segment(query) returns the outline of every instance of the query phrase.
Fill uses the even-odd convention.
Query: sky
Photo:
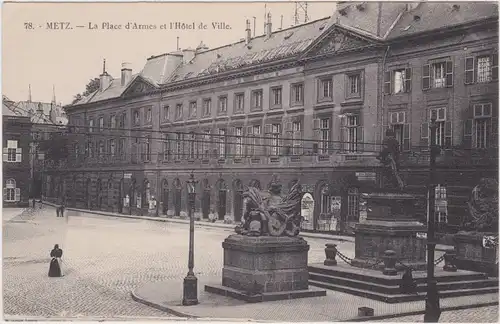
[[[253,28],[253,17],[256,17],[256,36],[264,34],[264,16],[266,8],[272,15],[273,31],[280,27],[283,14],[283,29],[292,26],[295,7],[295,2],[252,2],[156,3],[4,3],[2,9],[2,94],[15,101],[28,100],[29,84],[33,101],[51,102],[54,86],[57,101],[68,105],[77,93],[85,92],[85,86],[91,78],[98,77],[103,68],[103,59],[106,59],[106,71],[119,79],[122,62],[130,63],[133,73],[140,72],[148,57],[176,50],[177,36],[181,48],[196,48],[202,40],[210,49],[238,41],[245,36],[245,20],[250,19]],[[335,7],[335,2],[313,2],[308,3],[309,21],[331,16]],[[157,29],[137,30],[126,29],[128,23],[146,25],[155,25]],[[170,29],[176,22],[190,25],[194,22],[197,28],[193,30]],[[220,27],[230,25],[230,29],[213,29],[213,22]],[[199,29],[200,23],[206,24],[207,29]]]

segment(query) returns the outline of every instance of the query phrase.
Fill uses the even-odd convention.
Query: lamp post
[[[436,145],[436,133],[437,125],[435,116],[433,116],[430,125],[430,157],[429,170],[428,193],[428,205],[427,212],[428,216],[427,251],[427,293],[425,305],[425,309],[424,322],[438,322],[441,312],[439,302],[439,297],[437,289],[437,283],[434,274],[434,258],[436,242],[435,241],[435,194],[436,158],[439,149]]]
[[[182,304],[185,306],[195,305],[198,304],[197,293],[197,279],[193,271],[194,265],[194,214],[196,191],[196,185],[198,181],[195,180],[192,172],[190,177],[187,181],[187,185],[189,204],[189,216],[190,220],[189,239],[189,246],[188,273],[184,279],[183,286],[183,297]]]

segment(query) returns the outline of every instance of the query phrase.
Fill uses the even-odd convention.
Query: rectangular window
[[[436,88],[453,87],[453,61],[442,61],[440,62],[436,62],[431,64],[427,64],[423,66],[422,71],[422,89],[427,90],[431,88]]]
[[[196,118],[197,116],[197,102],[195,101],[193,101],[189,103],[189,118]]]
[[[251,144],[248,149],[249,150],[248,154],[251,156],[256,156],[258,152],[259,152],[261,147],[260,144],[260,138],[262,130],[262,129],[261,125],[252,125],[254,126],[250,126],[250,131],[251,135],[250,140],[250,144]]]
[[[393,71],[392,76],[392,89],[394,94],[409,92],[411,91],[411,69],[398,69]]]
[[[94,130],[94,121],[95,120],[91,119],[89,121],[89,131],[91,134]]]
[[[234,131],[235,139],[235,157],[238,158],[242,157],[243,153],[243,128],[241,127],[235,127]]]
[[[169,161],[171,158],[171,151],[169,134],[164,134],[163,137],[163,160],[165,161]]]
[[[73,148],[74,154],[76,159],[78,159],[79,155],[79,147],[78,143],[74,143],[76,144],[73,144]],[[36,156],[38,156],[38,146],[36,149]]]
[[[210,130],[205,130],[204,129],[203,134],[204,132],[202,140],[203,154],[204,159],[208,159],[210,158],[210,154],[211,142]]]
[[[111,129],[115,129],[116,127],[116,115],[112,115],[110,118],[110,127]]]
[[[219,129],[218,148],[219,154],[219,158],[225,158],[226,156],[226,148],[227,142],[226,133],[226,129]]]
[[[6,197],[5,201],[10,202],[15,202],[15,188],[6,188]]]
[[[492,144],[495,139],[493,139],[492,114],[492,103],[485,103],[483,104],[476,104],[473,106],[474,118],[474,143],[475,148],[488,148],[493,146]]]
[[[274,107],[280,107],[282,104],[282,88],[280,87],[276,87],[271,89],[271,106]]]
[[[239,93],[235,95],[235,107],[234,111],[237,112],[243,112],[244,110],[244,93]]]
[[[446,187],[442,185],[438,184],[435,188],[435,214],[436,220],[438,223],[442,223],[446,224],[448,222],[447,215],[447,194]]]
[[[260,110],[262,109],[263,95],[263,91],[261,90],[255,90],[253,91],[252,92],[252,109],[255,110]]]
[[[120,120],[119,118],[119,128],[123,128],[122,129],[126,127],[126,113],[123,113],[121,116]]]
[[[111,139],[109,143],[110,151],[111,158],[112,157],[114,157],[116,153],[116,144],[114,139]]]
[[[124,138],[120,138],[119,140],[118,151],[118,155],[122,158],[124,157],[125,153],[125,143],[126,139]]]
[[[163,120],[166,121],[170,120],[170,106],[168,105],[164,105],[163,108]]]
[[[175,160],[181,160],[182,158],[182,134],[178,133],[176,133],[175,142]]]
[[[302,137],[301,122],[299,121],[295,121],[293,122],[292,123],[292,144],[293,152],[291,152],[295,155],[299,155],[302,154]]]
[[[348,191],[348,221],[355,222],[359,221],[359,192],[357,188],[349,188]]]
[[[101,132],[104,128],[104,117],[100,117],[98,121],[99,132],[100,130]]]
[[[151,123],[152,121],[152,108],[147,108],[145,112],[145,119],[147,123]]]
[[[196,157],[196,136],[194,133],[190,133],[188,136],[188,159],[190,160],[194,160]]]
[[[139,110],[134,110],[133,115],[134,125],[140,125],[140,114]]]
[[[177,104],[176,107],[176,120],[181,120],[182,118],[182,108],[183,108],[182,104]]]
[[[281,128],[281,124],[271,124],[270,134],[266,134],[266,136],[271,136],[271,146],[270,155],[276,156],[280,154],[280,148]]]
[[[21,154],[22,150],[21,148],[18,148],[18,141],[16,140],[7,140],[7,146],[4,150],[4,156],[3,161],[6,162],[21,162],[22,158]]]
[[[347,85],[348,93],[348,97],[359,97],[361,94],[361,74],[357,73],[359,74],[354,74],[348,75]]]
[[[492,57],[488,56],[477,57],[477,82],[481,83],[490,82],[492,81],[492,65],[491,58]]]
[[[451,148],[452,144],[452,137],[451,133],[452,131],[451,126],[451,122],[447,122],[446,113],[446,108],[434,108],[430,110],[430,120],[435,119],[437,127],[436,130],[436,145],[447,149]]]
[[[148,137],[146,137],[144,144],[144,160],[147,161],[151,161],[151,139],[148,135]]]
[[[321,119],[320,122],[320,143],[319,147],[320,149],[320,153],[325,154],[329,153],[328,152],[330,136],[330,119],[326,118],[327,119]]]
[[[218,100],[218,111],[220,114],[224,114],[227,113],[227,105],[228,101],[227,100],[227,96],[220,96]]]
[[[357,113],[344,116],[341,120],[342,126],[342,141],[344,151],[351,152],[359,152],[361,147],[362,143],[363,130],[360,124],[360,117]]]
[[[318,100],[321,101],[329,101],[333,99],[333,81],[331,77],[330,78],[326,78],[322,79],[319,80],[318,95]]]
[[[297,84],[293,84],[291,87],[291,100],[292,104],[297,105],[301,105],[303,104],[304,92],[304,87],[303,83],[299,83]]]
[[[204,99],[203,102],[203,116],[206,117],[211,115],[211,99]]]

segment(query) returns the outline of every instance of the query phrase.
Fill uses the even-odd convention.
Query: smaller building
[[[2,108],[3,124],[3,207],[21,207],[29,205],[29,201],[32,183],[32,176],[29,156],[31,151],[29,150],[31,139],[31,122],[30,117],[16,110],[14,102],[4,96]]]

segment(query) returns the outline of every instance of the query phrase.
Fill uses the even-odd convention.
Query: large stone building
[[[30,118],[16,111],[14,102],[3,95],[2,106],[2,111],[3,127],[2,131],[3,145],[3,207],[20,207],[27,206],[29,202],[31,183],[31,179],[29,151],[31,128]]]
[[[443,148],[440,166],[446,176],[441,179],[440,192],[453,192],[450,186],[458,186],[456,205],[449,203],[447,208],[462,207],[468,191],[467,185],[455,183],[460,172],[472,179],[477,177],[476,169],[496,173],[497,161],[479,160],[480,168],[471,167],[475,150],[495,147],[498,87],[497,78],[498,24],[497,5],[492,3],[432,3],[340,2],[332,16],[283,30],[274,30],[269,15],[265,35],[252,37],[249,21],[243,34],[245,40],[210,50],[202,43],[195,49],[187,49],[150,57],[141,72],[135,74],[124,64],[120,78],[115,79],[103,71],[99,90],[66,108],[71,127],[69,136],[74,140],[73,153],[66,167],[53,174],[56,186],[63,186],[71,205],[127,213],[147,213],[147,200],[153,195],[161,202],[158,214],[180,215],[187,207],[186,181],[191,170],[199,181],[196,211],[204,219],[212,210],[221,220],[226,216],[238,221],[241,217],[241,194],[245,186],[252,185],[265,189],[272,180],[280,181],[285,193],[294,181],[301,181],[304,193],[304,228],[317,230],[345,229],[358,221],[360,212],[359,193],[376,185],[377,158],[384,130],[390,127],[398,134],[404,156],[402,169],[410,189],[424,198],[429,115],[436,112],[438,119],[438,142]],[[459,162],[452,156],[465,148],[464,167],[452,169]]]

